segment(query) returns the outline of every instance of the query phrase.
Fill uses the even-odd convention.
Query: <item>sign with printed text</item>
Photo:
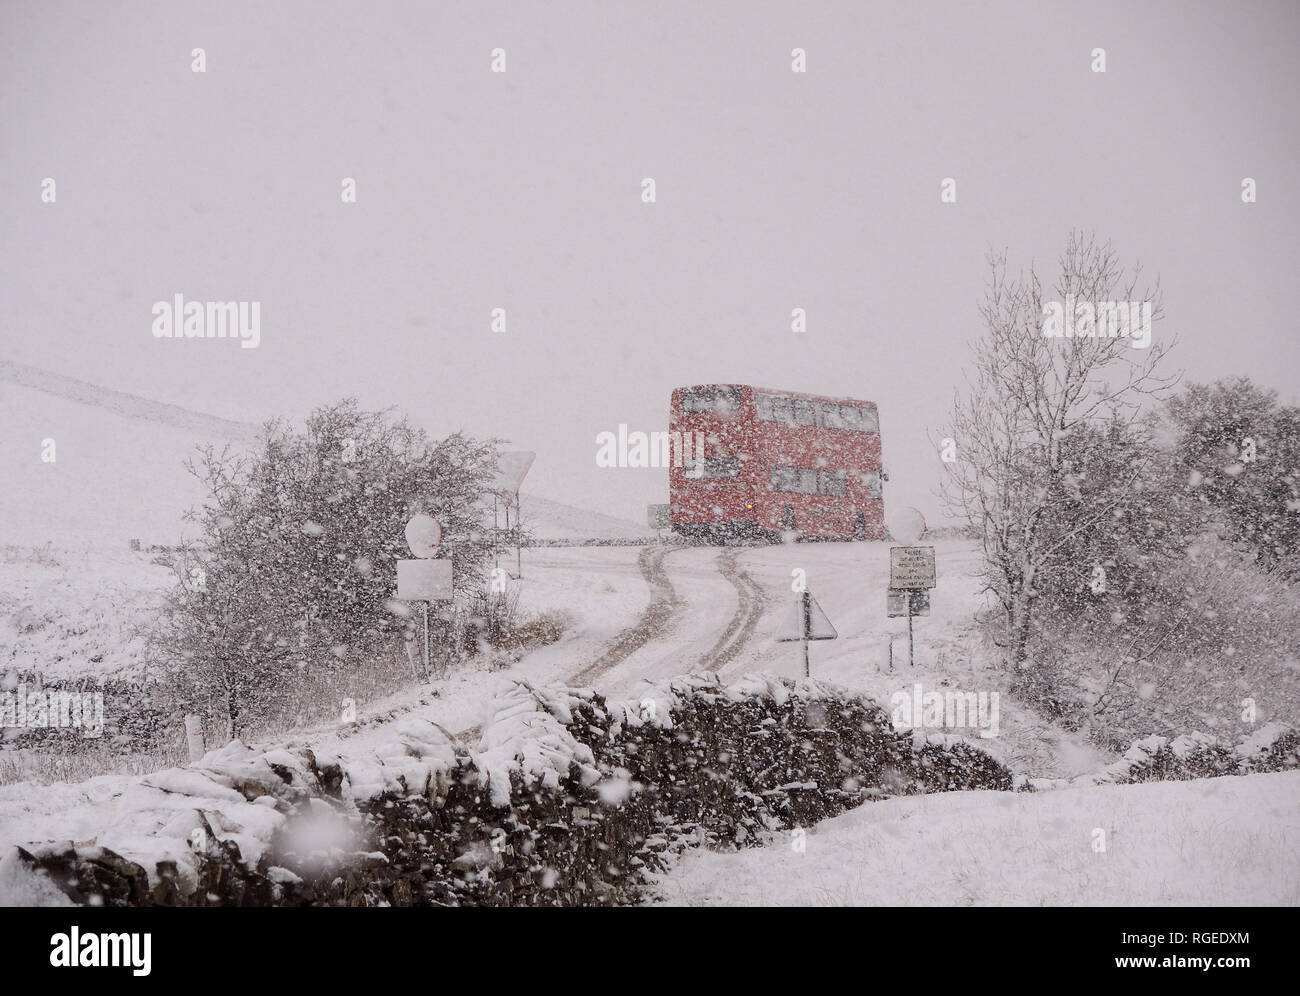
[[[926,589],[936,587],[936,575],[934,546],[903,546],[890,548],[891,559],[890,588],[899,589]]]
[[[434,601],[449,600],[453,598],[452,563],[451,559],[422,559],[418,560],[401,560],[397,562],[398,599],[410,601]]]

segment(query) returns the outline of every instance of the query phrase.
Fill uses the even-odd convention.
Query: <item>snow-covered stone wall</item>
[[[822,819],[873,798],[914,792],[1012,787],[1011,773],[978,747],[955,738],[895,733],[886,711],[871,700],[825,683],[752,676],[726,688],[713,676],[696,675],[653,688],[634,702],[609,702],[590,690],[538,688],[520,681],[496,700],[474,749],[417,712],[334,748],[225,746],[197,764],[135,779],[103,812],[101,831],[91,840],[42,842],[12,848],[0,863],[0,883],[26,879],[38,895],[53,887],[76,903],[119,905],[478,904],[584,905],[635,902],[666,856],[692,844],[740,846]]]

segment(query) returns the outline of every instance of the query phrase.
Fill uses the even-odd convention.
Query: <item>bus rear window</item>
[[[703,388],[682,391],[681,410],[686,413],[731,414],[741,409],[741,394],[737,388]]]
[[[875,409],[850,405],[840,405],[840,418],[845,423],[844,427],[855,431],[872,433],[879,432],[877,413]]]

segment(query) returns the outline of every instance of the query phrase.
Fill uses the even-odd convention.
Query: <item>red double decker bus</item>
[[[880,432],[876,406],[870,402],[735,385],[705,385],[675,389],[671,398],[670,439],[703,441],[703,454],[681,445],[670,469],[670,506],[673,529],[681,534],[703,538],[775,537],[791,531],[800,536],[847,539],[883,539],[884,534]]]

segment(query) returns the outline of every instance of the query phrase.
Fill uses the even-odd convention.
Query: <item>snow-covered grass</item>
[[[22,783],[43,787],[58,782],[75,783],[106,775],[140,775],[187,763],[188,756],[178,737],[174,743],[169,743],[152,753],[119,753],[93,749],[80,753],[55,753],[31,750],[0,751],[0,786]]]
[[[537,548],[523,551],[523,580],[516,622],[525,626],[531,621],[564,618],[568,627],[559,639],[540,647],[502,668],[509,654],[486,654],[473,658],[426,683],[411,681],[387,694],[370,700],[357,695],[359,721],[370,721],[407,709],[424,698],[432,705],[430,715],[449,730],[461,731],[481,722],[484,707],[502,687],[521,677],[542,684],[562,684],[584,661],[596,657],[605,643],[634,622],[648,601],[648,591],[637,567],[638,547],[583,547],[579,548]],[[295,740],[340,727],[332,723],[291,731]]]
[[[895,693],[910,693],[918,682],[925,691],[998,692],[1000,711],[997,736],[977,741],[1011,768],[1035,777],[1064,778],[1101,769],[1116,758],[1077,733],[1052,723],[1018,701],[971,620],[980,603],[977,546],[967,539],[936,539],[939,584],[932,594],[932,615],[915,619],[916,665],[907,664],[906,620],[886,618],[883,594],[888,583],[889,543],[804,543],[741,549],[736,562],[767,594],[767,602],[749,643],[721,669],[726,680],[754,670],[801,677],[803,663],[796,644],[775,642],[772,635],[793,607],[792,572],[798,569],[840,633],[839,639],[811,645],[812,675],[867,693],[888,707]],[[341,698],[354,698],[362,721],[376,721],[411,708],[422,699],[433,704],[447,729],[463,730],[479,721],[482,705],[500,686],[519,676],[544,684],[563,684],[601,654],[643,612],[651,595],[638,568],[636,547],[548,547],[525,550],[517,621],[565,617],[568,626],[559,640],[525,654],[497,652],[466,663],[426,684],[418,682],[405,659],[336,689],[277,728],[252,731],[254,738],[301,737],[340,728]],[[0,627],[4,627],[9,664],[58,676],[137,671],[143,647],[133,634],[145,622],[153,596],[172,576],[148,554],[119,549],[43,548],[9,553],[0,567]],[[663,680],[698,668],[737,609],[738,592],[719,570],[720,549],[695,547],[668,552],[661,563],[681,603],[661,634],[590,683],[606,694],[635,697],[641,680]],[[148,759],[108,757],[102,769],[10,756],[0,782],[25,776],[38,780],[140,770]],[[1261,718],[1294,723],[1298,717],[1274,692],[1289,686],[1258,682],[1252,687]],[[892,672],[887,650],[895,647]]]
[[[41,674],[51,681],[89,676],[140,679],[144,671],[144,634],[161,592],[176,576],[147,552],[129,551],[124,543],[121,549],[5,546],[0,564],[0,676],[9,671]]]
[[[978,559],[969,541],[942,540],[937,542],[940,586],[933,594],[933,615],[916,620],[917,667],[906,664],[905,620],[885,618],[884,605],[889,556],[887,543],[800,544],[744,549],[737,560],[767,592],[769,601],[748,645],[723,671],[729,679],[757,669],[800,677],[803,665],[795,644],[773,642],[773,633],[792,605],[791,569],[804,569],[810,586],[840,632],[840,639],[812,646],[813,674],[870,694],[883,703],[920,681],[926,689],[1001,690],[1000,736],[981,743],[1014,768],[1045,777],[1065,777],[1102,767],[1112,758],[1085,747],[1011,700],[1009,685],[984,656],[971,630]],[[500,686],[518,675],[542,683],[564,683],[636,620],[650,598],[633,547],[550,547],[525,550],[517,622],[563,614],[570,626],[559,640],[522,656],[500,653],[473,660],[428,683],[418,683],[404,661],[386,662],[342,688],[319,693],[286,716],[279,733],[296,737],[336,725],[342,697],[354,699],[362,718],[388,715],[435,696],[444,725],[456,731],[477,723],[483,702]],[[0,625],[11,629],[12,666],[58,678],[143,671],[143,644],[138,632],[147,626],[153,598],[173,577],[150,554],[100,548],[35,550],[0,570]],[[633,695],[640,680],[670,678],[698,667],[737,607],[737,592],[717,568],[721,549],[691,548],[669,553],[662,565],[682,602],[664,633],[592,683],[606,694]],[[67,766],[9,757],[11,770],[0,770],[0,782],[22,775],[48,782]],[[103,768],[78,766],[80,775],[135,771],[146,761],[107,758]],[[897,653],[890,673],[887,647],[892,638]],[[261,740],[277,732],[259,728],[249,734]]]
[[[1294,859],[1300,843],[1300,771],[1185,781],[1066,789],[1043,793],[964,792],[891,799],[866,805],[804,831],[801,852],[795,834],[782,835],[767,846],[730,853],[692,850],[661,881],[662,901],[673,905],[1213,905],[1300,905],[1300,866]]]

